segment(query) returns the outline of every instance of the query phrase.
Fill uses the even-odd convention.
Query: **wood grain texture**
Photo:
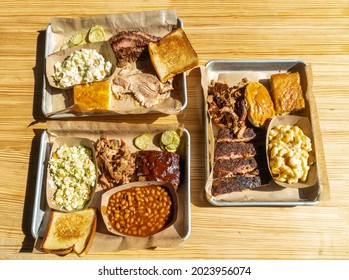
[[[2,1],[0,8],[0,203],[0,259],[60,259],[53,255],[40,255],[31,253],[34,241],[30,232],[35,188],[40,136],[47,123],[41,112],[41,102],[45,36],[45,30],[52,17],[71,17],[161,9],[176,9],[191,42],[198,54],[202,65],[212,59],[300,59],[311,63],[313,74],[313,92],[316,101],[330,188],[330,199],[315,206],[282,208],[278,207],[213,207],[206,201],[204,193],[205,178],[205,167],[203,154],[204,136],[203,102],[199,71],[195,69],[188,73],[188,104],[186,109],[177,116],[142,116],[142,122],[166,123],[174,121],[183,122],[191,135],[191,235],[179,250],[167,249],[125,251],[112,254],[88,254],[85,259],[309,259],[349,259],[349,84],[349,4],[347,0],[333,0],[303,1],[299,0],[237,1],[119,1],[115,0],[101,1],[31,1]],[[106,117],[105,121],[126,122],[125,117]],[[126,121],[139,122],[138,116],[129,116]],[[69,255],[65,259],[77,259],[75,255]]]

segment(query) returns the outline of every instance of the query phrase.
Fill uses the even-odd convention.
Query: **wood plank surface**
[[[76,17],[112,13],[121,13],[162,9],[176,9],[178,16],[182,19],[186,33],[199,56],[201,66],[211,59],[300,59],[312,64],[313,76],[313,92],[316,102],[326,164],[331,198],[315,206],[293,207],[213,207],[207,202],[204,193],[205,161],[202,151],[204,147],[203,101],[199,69],[192,70],[187,76],[188,96],[188,107],[177,116],[142,116],[142,122],[166,123],[174,121],[183,122],[191,135],[191,234],[180,249],[167,249],[124,251],[113,254],[88,254],[85,259],[290,259],[349,259],[349,78],[349,0],[333,0],[303,1],[299,0],[239,1],[111,1],[31,1],[1,1],[0,8],[0,213],[0,259],[59,259],[56,255],[32,254],[34,241],[31,235],[31,225],[40,139],[47,122],[41,111],[42,82],[44,58],[45,30],[52,17]],[[135,116],[104,117],[104,121],[127,122],[139,122],[139,117]],[[68,255],[66,259],[76,259],[76,255]]]

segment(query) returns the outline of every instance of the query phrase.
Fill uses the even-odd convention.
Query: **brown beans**
[[[161,186],[145,186],[143,187],[136,187],[122,191],[120,191],[111,196],[109,200],[106,213],[107,213],[109,220],[114,229],[122,234],[143,237],[154,234],[159,231],[171,221],[173,208],[171,196],[166,188]]]

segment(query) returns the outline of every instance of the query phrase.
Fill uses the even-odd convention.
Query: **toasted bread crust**
[[[88,238],[87,239],[86,245],[84,250],[80,253],[77,254],[80,256],[85,256],[88,252],[91,246],[95,235],[97,224],[97,215],[94,216],[93,224],[92,224],[90,233]],[[96,210],[94,207],[95,212],[96,214]]]
[[[44,252],[51,253],[62,256],[68,254],[73,251],[80,256],[86,255],[90,248],[95,234],[97,223],[97,212],[96,208],[88,208],[88,209],[72,213],[64,213],[55,211],[51,211],[49,221],[44,238],[41,244],[41,248]],[[83,220],[84,211],[94,211],[92,220],[86,215],[86,220]],[[84,243],[80,245],[81,249],[77,249],[75,241],[78,240]],[[80,238],[84,238],[84,240],[79,240]],[[51,244],[53,240],[55,244]],[[86,214],[91,216],[91,213]]]
[[[199,60],[197,55],[183,29],[181,28],[177,28],[166,35],[161,39],[157,42],[149,42],[148,48],[152,64],[161,82],[165,83],[176,75],[182,73],[195,67],[199,65]]]

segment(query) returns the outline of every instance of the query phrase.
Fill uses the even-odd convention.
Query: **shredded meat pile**
[[[219,127],[224,128],[228,128],[232,129],[234,134],[239,138],[242,138],[246,128],[247,108],[247,104],[244,97],[244,90],[248,83],[247,79],[245,78],[236,85],[231,87],[230,87],[225,83],[219,81],[215,82],[216,81],[212,80],[208,88],[208,94],[207,98],[208,108],[208,112],[214,123],[216,123]]]
[[[130,182],[130,177],[134,174],[135,170],[135,156],[132,154],[130,149],[123,140],[110,139],[105,136],[101,136],[95,143],[96,156],[97,160],[99,178],[98,179],[99,183],[103,189],[109,189],[116,186],[128,183]]]

